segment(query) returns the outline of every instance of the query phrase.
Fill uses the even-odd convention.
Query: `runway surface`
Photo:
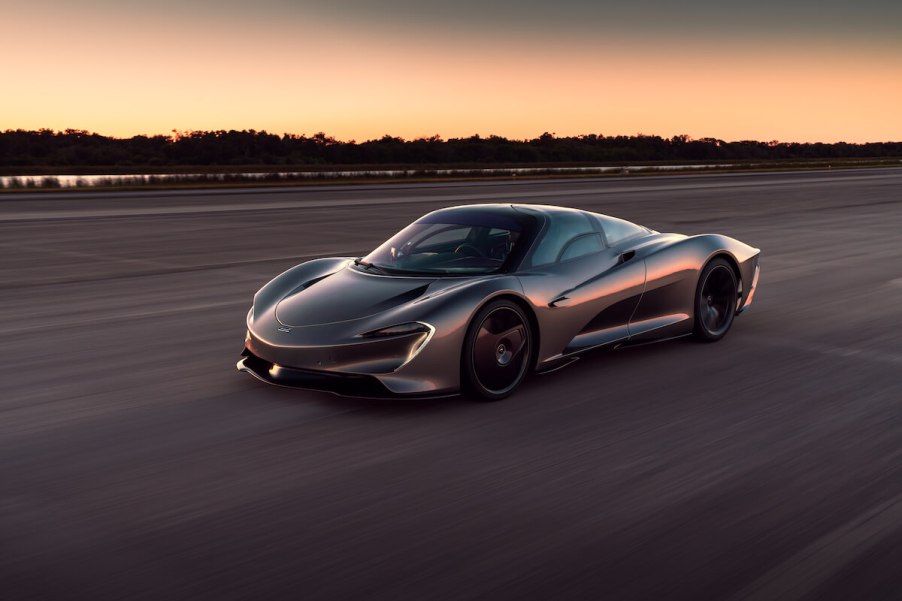
[[[8,601],[35,599],[385,599],[898,599],[902,586],[902,193],[902,169],[825,172],[120,194],[72,193],[0,196],[0,337],[0,588]],[[272,276],[307,257],[363,254],[415,217],[444,205],[487,201],[561,204],[612,214],[664,231],[725,233],[762,249],[761,280],[755,303],[720,344],[680,341],[593,355],[557,373],[533,378],[511,399],[488,405],[462,397],[430,401],[365,401],[266,386],[234,369],[244,336],[244,318],[254,291]]]

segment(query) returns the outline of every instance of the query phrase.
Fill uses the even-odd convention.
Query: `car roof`
[[[567,207],[563,207],[551,205],[531,204],[515,204],[510,205],[514,210],[537,213],[550,217],[562,214],[583,213],[588,213],[585,211]]]
[[[477,213],[501,215],[514,216],[519,213],[512,204],[492,203],[490,204],[481,204],[461,205],[439,209],[428,214],[431,215],[439,215],[465,212],[468,213]]]
[[[430,213],[430,215],[438,215],[444,213],[465,212],[474,212],[492,214],[502,214],[511,216],[521,213],[528,213],[549,216],[565,213],[585,213],[586,211],[570,208],[550,205],[530,204],[488,203],[479,204],[461,205],[439,209]]]
[[[626,221],[618,218],[598,213],[572,208],[552,205],[536,204],[483,203],[483,204],[461,205],[439,209],[429,214],[431,216],[436,216],[446,213],[462,212],[491,214],[512,217],[519,215],[527,214],[540,217],[544,220],[552,220],[560,216],[575,213],[619,221]]]

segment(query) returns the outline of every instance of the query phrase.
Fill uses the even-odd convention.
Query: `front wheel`
[[[735,314],[738,297],[738,289],[736,277],[732,268],[726,260],[719,258],[708,263],[702,271],[698,283],[695,301],[695,322],[694,333],[696,338],[708,342],[713,342],[721,339],[731,327]]]
[[[462,351],[462,386],[465,391],[485,400],[499,400],[511,394],[524,379],[529,366],[532,351],[533,337],[527,316],[517,304],[506,300],[498,300],[488,304],[479,311],[469,326]]]

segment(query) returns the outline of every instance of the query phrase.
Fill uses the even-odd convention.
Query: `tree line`
[[[256,130],[174,131],[171,135],[137,136],[129,138],[116,138],[80,130],[55,131],[47,129],[33,131],[20,129],[0,131],[0,168],[59,167],[109,167],[256,166],[408,165],[567,164],[589,163],[632,164],[639,162],[759,161],[902,157],[902,142],[845,143],[811,143],[744,141],[725,141],[713,138],[694,139],[684,135],[667,138],[652,135],[610,136],[592,134],[559,137],[548,132],[527,141],[496,136],[441,139],[437,136],[408,140],[391,136],[361,142],[338,140],[323,133],[311,135],[275,134]]]

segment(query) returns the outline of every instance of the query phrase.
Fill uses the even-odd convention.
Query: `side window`
[[[569,241],[562,250],[559,261],[565,261],[601,251],[605,249],[600,234],[596,233],[590,233],[581,235]]]
[[[595,215],[595,216],[604,232],[608,245],[614,245],[626,239],[642,233],[646,232],[645,228],[624,220],[619,219],[602,215]]]
[[[484,246],[484,251],[487,256],[494,259],[505,260],[513,248],[513,244],[519,235],[517,232],[512,232],[508,230],[497,228],[491,228],[488,233]]]
[[[533,266],[543,265],[557,261],[569,242],[582,235],[591,233],[595,231],[586,214],[575,212],[558,213],[551,216],[548,228],[539,244],[533,252],[531,262]]]

